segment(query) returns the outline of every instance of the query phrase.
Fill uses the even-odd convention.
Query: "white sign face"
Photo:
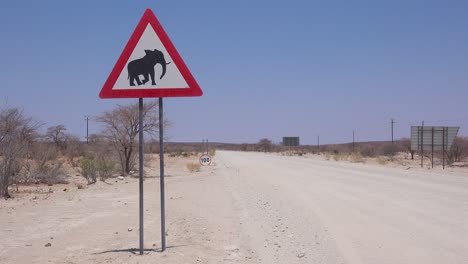
[[[128,60],[125,67],[117,79],[112,89],[114,90],[149,89],[165,89],[169,88],[174,89],[183,88],[188,88],[188,85],[184,78],[154,30],[150,23],[148,24]],[[165,64],[166,72],[162,72]]]
[[[201,155],[199,160],[201,165],[206,166],[210,165],[211,163],[211,158],[208,154],[204,154],[202,155]]]
[[[420,151],[421,149],[429,151],[433,150],[437,151],[444,150],[450,150],[451,147],[454,140],[457,136],[460,127],[453,127],[431,126],[411,126],[411,150],[416,151]]]

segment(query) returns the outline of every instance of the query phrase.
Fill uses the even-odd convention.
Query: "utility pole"
[[[423,164],[424,152],[424,142],[423,138],[424,139],[423,135],[424,131],[424,121],[422,121],[421,131],[420,136],[421,134],[421,168],[423,168]]]
[[[394,119],[395,118],[391,118],[391,142],[392,146],[391,144],[392,158],[394,155],[394,124],[396,123]]]
[[[352,150],[354,153],[355,149],[355,132],[353,129],[353,139]]]
[[[320,137],[318,134],[317,139],[317,144],[318,154],[320,154]]]
[[[86,116],[86,120],[85,118],[86,122],[86,142],[88,145],[89,141],[89,116]]]
[[[202,139],[202,143],[201,148],[202,150],[202,154],[206,154],[204,153],[208,154],[209,150],[208,139],[204,140],[206,139]]]

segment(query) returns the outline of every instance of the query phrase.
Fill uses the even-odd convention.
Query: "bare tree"
[[[260,140],[257,145],[258,145],[258,151],[269,152],[271,151],[273,146],[271,140],[267,139],[268,138],[264,138]]]
[[[468,138],[458,137],[456,137],[453,142],[450,150],[448,152],[447,150],[447,155],[449,163],[458,162],[462,161],[468,154]]]
[[[68,134],[66,136],[66,148],[63,153],[73,167],[75,167],[79,164],[77,164],[75,158],[77,158],[81,156],[84,156],[85,152],[84,146],[83,145],[80,141],[79,137],[74,135]]]
[[[104,130],[102,134],[111,142],[119,157],[123,175],[128,174],[133,168],[135,164],[135,154],[138,141],[137,137],[139,130],[139,118],[138,103],[134,103],[126,106],[119,105],[114,110],[105,112],[96,118],[96,121],[101,122],[104,126]],[[144,122],[143,131],[151,136],[156,135],[159,130],[158,109],[158,102],[155,100],[144,103],[143,110],[143,114]],[[167,123],[165,120],[164,124],[166,127]]]
[[[0,110],[0,197],[9,198],[8,187],[11,182],[10,177],[15,176],[21,169],[20,163],[22,158],[26,155],[29,147],[37,136],[36,132],[38,124],[29,117],[25,116],[22,111],[16,108],[10,108],[8,109]]]
[[[67,135],[65,134],[66,128],[64,125],[60,124],[61,125],[53,126],[52,126],[48,128],[47,127],[46,138],[55,144],[57,148],[61,148],[63,149],[66,145],[66,143]]]

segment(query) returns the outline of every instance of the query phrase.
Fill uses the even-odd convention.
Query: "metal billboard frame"
[[[300,146],[300,137],[283,137],[283,140],[282,145],[284,146],[295,147]]]
[[[443,167],[445,170],[445,153],[451,148],[452,144],[458,133],[460,127],[436,126],[411,126],[411,151],[421,151],[421,167],[423,167],[423,159],[425,150],[431,150],[431,162],[433,168],[433,163],[434,151],[442,151]]]

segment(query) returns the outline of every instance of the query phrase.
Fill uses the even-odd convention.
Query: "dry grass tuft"
[[[343,153],[335,153],[333,156],[333,158],[335,161],[346,160],[348,159],[348,155],[347,155]]]
[[[350,161],[354,163],[365,163],[365,159],[363,157],[359,152],[354,152],[356,153],[352,153],[349,158],[350,158]]]
[[[379,156],[377,159],[377,163],[381,165],[385,165],[389,162],[388,161],[385,157]]]

